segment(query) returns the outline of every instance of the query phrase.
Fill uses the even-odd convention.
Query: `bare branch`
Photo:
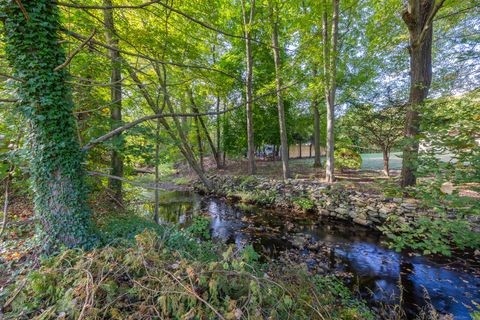
[[[93,38],[96,32],[96,30],[93,30],[91,35],[83,42],[82,42],[80,46],[75,49],[69,56],[64,63],[58,66],[54,69],[54,71],[58,71],[64,68],[69,65],[73,58],[90,42]]]
[[[4,77],[10,79],[21,82],[25,82],[25,81],[19,78],[3,73],[0,73],[0,77]]]
[[[179,63],[162,61],[143,54],[134,53],[117,48],[108,45],[93,39],[92,38],[91,43],[92,43],[107,49],[117,51],[123,54],[143,59],[165,65],[177,66],[178,67],[197,69],[202,69],[204,70],[217,72],[237,80],[241,82],[244,80],[236,76],[230,74],[222,70],[205,66],[194,65],[190,65]],[[84,40],[88,38],[72,31],[67,30],[66,33],[71,36],[77,39]]]
[[[0,98],[0,102],[7,103],[15,103],[19,101],[18,99],[10,98]]]
[[[100,172],[92,171],[87,171],[86,173],[93,176],[97,176],[104,177],[117,180],[128,183],[129,184],[141,187],[146,189],[161,190],[172,190],[184,189],[180,186],[174,186],[173,188],[171,184],[153,183],[147,184],[134,181],[121,177],[108,174]]]
[[[82,5],[71,3],[60,2],[56,1],[51,1],[59,6],[60,6],[72,8],[85,9],[97,9],[101,10],[108,9],[140,9],[158,3],[158,1],[157,0],[153,0],[139,5],[118,5],[106,6],[92,5],[93,6],[86,5]]]
[[[22,3],[21,0],[15,0],[15,1],[20,8],[20,9],[22,12],[24,16],[27,21],[30,21],[30,19],[27,12]]]
[[[174,113],[160,113],[143,117],[138,119],[123,126],[119,127],[100,137],[92,141],[88,144],[83,147],[82,150],[86,151],[91,149],[96,145],[105,141],[121,133],[146,121],[162,118],[173,118],[178,117],[182,118],[202,116],[210,116],[223,114],[231,112],[244,106],[247,102],[244,102],[234,107],[216,112],[192,113],[184,113],[180,114]],[[271,95],[276,94],[279,90],[275,90],[256,97],[249,102],[254,102],[267,96]],[[299,83],[302,79],[287,86],[282,87],[280,91],[285,90]]]

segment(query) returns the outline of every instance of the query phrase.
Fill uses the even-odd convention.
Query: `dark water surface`
[[[299,237],[328,247],[329,267],[332,272],[341,272],[350,275],[351,288],[357,290],[371,305],[398,303],[400,292],[399,285],[404,288],[403,305],[410,317],[426,304],[425,297],[441,313],[454,315],[455,319],[471,319],[469,313],[476,310],[475,303],[480,303],[480,278],[477,272],[462,271],[445,261],[435,261],[425,257],[392,251],[382,244],[383,238],[379,233],[363,227],[339,221],[328,220],[319,222],[315,216],[297,216],[283,212],[230,203],[220,199],[202,197],[193,193],[179,191],[162,193],[159,219],[159,223],[171,223],[187,226],[195,214],[205,214],[211,217],[211,233],[213,238],[236,244],[241,247],[251,243],[259,253],[272,257],[278,256],[278,252],[293,248],[292,238]],[[138,208],[143,212],[149,214],[153,213],[153,203],[149,201]],[[309,249],[298,249],[299,255],[309,255]],[[152,199],[152,194],[144,193],[145,199]],[[307,265],[315,264],[317,260],[311,260]]]

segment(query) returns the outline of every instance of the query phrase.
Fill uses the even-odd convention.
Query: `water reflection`
[[[291,233],[307,235],[315,240],[329,245],[329,267],[335,270],[353,273],[352,286],[357,286],[362,296],[370,301],[387,303],[398,302],[401,293],[399,287],[403,289],[403,306],[410,317],[426,304],[425,296],[427,292],[431,303],[439,312],[455,314],[455,319],[470,319],[469,310],[475,310],[473,302],[480,302],[480,279],[473,275],[447,269],[426,258],[397,253],[381,245],[381,235],[369,229],[338,222],[326,221],[314,224],[307,218],[298,218],[252,207],[238,206],[216,199],[203,198],[189,192],[170,192],[161,194],[158,223],[170,223],[186,226],[190,224],[193,215],[202,213],[210,216],[212,237],[243,247],[247,243],[253,244],[255,249],[272,256],[276,252],[292,247],[291,243],[287,241],[285,235]],[[135,207],[148,214],[153,212],[153,195],[143,194],[147,202]]]

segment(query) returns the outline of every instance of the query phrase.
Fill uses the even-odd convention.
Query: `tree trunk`
[[[253,122],[253,58],[251,44],[251,32],[250,30],[253,23],[253,19],[255,7],[255,0],[251,0],[251,4],[249,18],[247,15],[245,0],[242,0],[243,17],[244,21],[246,52],[246,103],[247,125],[247,142],[248,146],[247,150],[248,166],[248,171],[250,175],[256,174],[255,151],[254,139]]]
[[[113,9],[104,9],[104,22],[106,30],[105,34],[107,44],[113,48],[109,50],[109,54],[111,61],[111,90],[110,123],[111,131],[122,125],[122,92],[121,73],[120,54],[118,50],[118,39],[116,39],[113,13]],[[112,138],[111,163],[111,175],[121,177],[123,177],[123,157],[121,152],[122,144],[122,138],[119,133]],[[109,179],[109,188],[113,190],[115,199],[119,203],[123,203],[122,188],[122,181],[118,179]],[[104,6],[112,6],[112,0],[103,0]]]
[[[59,44],[58,34],[60,26],[57,6],[51,0],[23,0],[22,2],[29,19],[20,14],[18,6],[14,1],[5,1],[0,4],[1,15],[5,17],[4,23],[5,29],[6,55],[15,76],[22,80],[18,85],[18,93],[21,98],[25,118],[29,121],[31,153],[30,169],[36,217],[40,223],[40,242],[47,251],[54,250],[60,245],[68,247],[92,247],[98,240],[91,221],[91,213],[86,198],[87,193],[82,165],[83,158],[75,130],[75,120],[73,116],[73,103],[71,91],[66,82],[68,76],[65,67],[56,71],[54,69],[65,61],[65,52]]]
[[[389,173],[389,151],[387,150],[383,150],[383,167],[384,175],[388,177],[390,176]]]
[[[330,46],[328,46],[329,41],[328,30],[328,21],[326,8],[324,9],[323,20],[324,57],[325,89],[325,93],[327,105],[327,135],[326,158],[326,182],[334,182],[334,124],[335,114],[334,110],[336,86],[336,64],[338,32],[339,8],[339,0],[332,0],[333,6],[332,29],[330,40]]]
[[[221,167],[219,150],[215,145],[208,131],[208,129],[202,117],[200,116],[201,117],[196,117],[197,124],[199,123],[202,128],[204,132],[208,142],[213,155],[214,159],[216,163],[216,167],[219,168]],[[192,91],[189,91],[190,100],[193,112],[199,114],[200,112],[199,108],[198,107],[195,102]],[[219,109],[219,105],[217,103],[217,110]],[[201,167],[203,168],[203,163],[201,163]],[[197,136],[200,136],[199,132]]]
[[[161,127],[160,119],[157,119],[156,123],[155,140],[155,181],[156,187],[154,197],[155,197],[154,210],[154,220],[157,224],[158,223],[159,215],[159,191],[158,187],[160,175],[159,177],[159,165],[160,143],[160,125]]]
[[[195,125],[197,140],[199,156],[200,167],[203,172],[205,171],[204,164],[204,157],[202,140],[200,130],[199,116],[196,116],[195,119]]]
[[[278,109],[279,123],[280,134],[281,148],[281,156],[282,164],[283,178],[286,179],[290,178],[290,173],[288,163],[288,144],[286,124],[285,117],[285,111],[283,98],[281,90],[282,86],[281,70],[280,53],[278,37],[278,12],[276,12],[276,17],[273,23],[272,42],[273,48],[276,78],[277,102]]]
[[[221,160],[221,147],[220,143],[221,139],[221,126],[220,128],[221,123],[220,119],[221,115],[219,114],[220,110],[220,95],[221,94],[217,93],[216,102],[216,113],[217,111],[216,119],[216,151],[214,156],[216,157],[216,161],[217,169],[219,169],[222,167]]]
[[[314,97],[312,102],[312,106],[314,118],[314,166],[315,168],[319,168],[322,166],[321,161],[320,134],[320,115],[318,107],[318,99],[316,93],[314,93]],[[315,79],[317,75],[317,73],[316,66],[315,68],[314,66],[313,75]]]
[[[299,149],[299,157],[301,160],[302,156],[302,144],[300,141],[298,145]]]
[[[402,187],[413,186],[416,184],[416,176],[419,145],[418,137],[420,125],[420,115],[418,109],[419,105],[425,100],[428,95],[432,77],[432,48],[433,26],[433,18],[443,4],[444,0],[434,1],[436,0],[410,0],[402,15],[402,17],[409,30],[410,40],[409,50],[410,58],[410,92],[405,127],[405,144],[403,150],[402,173],[400,182]]]

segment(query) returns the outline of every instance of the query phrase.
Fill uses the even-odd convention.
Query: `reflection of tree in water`
[[[413,271],[414,267],[412,263],[401,258],[400,263],[400,276],[399,274],[400,282],[400,286],[402,291],[401,296],[402,300],[401,302],[401,306],[405,314],[409,315],[413,314],[417,314],[419,309],[419,297],[416,296],[415,289],[415,285],[411,278]]]

